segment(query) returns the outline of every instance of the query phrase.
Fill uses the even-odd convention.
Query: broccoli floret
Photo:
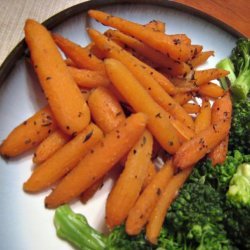
[[[230,182],[229,189],[227,193],[227,197],[231,202],[233,204],[237,206],[242,206],[240,205],[249,206],[250,208],[250,163],[245,163],[240,165],[239,165],[236,172]]]
[[[231,86],[231,90],[233,94],[236,99],[245,99],[248,97],[250,89],[250,40],[245,38],[240,38],[237,42],[236,46],[232,51],[230,58],[228,58],[224,59],[217,64],[217,68],[222,68],[229,71],[230,73],[227,77],[221,80],[222,86],[224,87],[230,80]],[[235,78],[234,76],[236,76],[236,80]]]
[[[250,228],[250,166],[250,162],[239,165],[236,172],[230,182],[229,188],[227,194],[226,206],[225,213],[225,222],[227,230],[229,234],[234,240],[241,249],[250,249],[250,240],[249,236]]]
[[[220,193],[215,190],[211,185],[206,185],[201,182],[191,183],[192,182],[185,184],[176,200],[171,206],[166,218],[166,224],[168,228],[172,228],[172,232],[178,232],[178,234],[182,233],[182,240],[191,249],[215,249],[231,249],[232,245],[230,241],[227,237],[227,233],[224,228],[223,222],[224,216],[221,201]]]
[[[250,154],[250,102],[247,100],[242,100],[233,104],[233,114],[230,133],[229,146],[229,150],[232,151],[236,149],[245,154]]]

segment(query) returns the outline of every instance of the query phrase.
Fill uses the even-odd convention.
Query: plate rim
[[[245,37],[244,35],[232,27],[218,19],[202,11],[198,10],[193,7],[180,3],[176,2],[172,0],[135,0],[137,1],[129,0],[89,0],[84,2],[74,5],[66,9],[59,12],[47,19],[42,23],[45,26],[49,29],[52,29],[66,20],[80,13],[89,9],[119,4],[147,4],[151,5],[171,8],[186,12],[186,13],[194,15],[206,20],[212,23],[226,31],[232,35],[236,37]],[[27,50],[27,49],[24,37],[12,50],[8,55],[3,62],[0,67],[0,88],[7,77],[18,60],[22,58]]]

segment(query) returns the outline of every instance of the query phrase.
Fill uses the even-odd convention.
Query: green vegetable
[[[86,250],[101,250],[105,249],[106,245],[106,237],[88,225],[86,218],[83,215],[74,213],[68,205],[64,205],[58,208],[57,208],[55,213],[54,222],[56,228],[57,234],[60,238],[64,239],[70,242],[71,244],[79,249]]]
[[[229,71],[230,72],[229,76],[224,79],[222,79],[222,87],[223,85],[224,87],[228,80],[231,82],[231,87],[230,87],[233,94],[236,99],[245,99],[248,97],[250,89],[250,40],[245,38],[240,38],[237,42],[236,46],[232,51],[230,58],[224,59],[217,64],[217,68],[222,68]],[[234,74],[236,77],[236,79],[234,79]]]
[[[230,182],[229,188],[227,194],[228,199],[232,202],[230,203],[237,205],[250,206],[250,163],[245,163],[238,166],[237,171],[234,175]]]
[[[235,242],[239,247],[241,249],[250,249],[250,239],[249,235],[250,229],[250,161],[245,161],[247,162],[239,165],[236,172],[230,182],[229,188],[227,194],[227,199],[225,205],[225,224],[228,232],[230,236]]]
[[[224,69],[230,72],[229,73],[226,78],[221,78],[220,81],[223,88],[227,90],[231,83],[233,83],[236,79],[235,72],[234,74],[235,69],[233,64],[231,60],[228,58],[224,58],[226,59],[223,59],[218,63],[216,65],[217,68]]]
[[[233,106],[233,114],[230,133],[229,146],[229,150],[231,150],[232,151],[236,149],[245,154],[250,154],[250,104],[249,100],[245,99],[247,100],[242,100],[238,102],[235,102]]]

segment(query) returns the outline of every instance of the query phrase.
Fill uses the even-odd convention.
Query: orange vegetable
[[[165,23],[161,21],[157,20],[153,20],[148,23],[144,25],[146,27],[151,29],[155,31],[162,32],[164,33],[165,31]]]
[[[149,79],[152,78],[156,80],[162,87],[167,93],[172,94],[176,93],[176,90],[173,84],[165,77],[157,71],[148,65],[144,63],[123,49],[117,44],[109,39],[108,38],[97,31],[89,28],[88,32],[90,36],[94,41],[97,47],[103,51],[107,54],[107,57],[110,57],[120,61],[129,68],[130,71],[138,77],[141,77],[137,79],[141,81],[141,82],[145,81],[145,78]],[[135,73],[139,71],[141,74]]]
[[[22,123],[15,128],[10,133],[1,145],[0,150],[0,155],[7,157],[12,157],[17,156],[38,145],[42,141],[46,138],[56,129],[57,125],[51,111],[49,107],[45,107],[39,111]]]
[[[103,87],[98,87],[100,88],[95,89],[90,95],[88,99],[88,103],[93,119],[98,126],[106,133],[110,132],[112,130],[122,123],[125,119],[125,115],[121,106],[116,98],[110,90]]]
[[[94,88],[100,86],[108,86],[110,83],[109,79],[103,73],[98,71],[94,71],[83,69],[79,69],[72,67],[68,67],[68,69],[71,75],[79,87],[88,88]]]
[[[147,173],[147,174],[143,183],[143,185],[142,189],[145,189],[149,184],[152,180],[157,172],[156,169],[156,168],[152,161],[151,160],[148,166]]]
[[[193,68],[197,67],[203,64],[207,61],[210,56],[214,56],[214,51],[205,51],[200,53],[195,57],[195,58],[190,61],[190,65],[191,64]]]
[[[229,72],[223,69],[211,68],[213,69],[199,70],[198,72],[198,70],[194,72],[193,79],[192,81],[199,86],[205,84],[209,83],[212,80],[218,79],[223,77],[227,76]]]
[[[82,131],[88,124],[90,120],[90,115],[88,107],[82,97],[79,89],[67,69],[67,67],[60,54],[50,34],[45,27],[33,20],[28,19],[25,24],[25,39],[30,51],[33,64],[41,85],[47,98],[55,119],[62,130],[67,134],[71,135]]]
[[[139,83],[128,69],[118,61],[113,59],[106,59],[105,64],[107,73],[112,83],[119,92],[124,96],[127,101],[133,108],[137,112],[143,112],[148,115],[148,128],[165,150],[173,154],[179,147],[179,140],[176,131],[172,125],[170,121],[169,114],[161,107],[156,103],[143,87]],[[126,84],[123,83],[126,82]]]
[[[184,63],[180,63],[173,60],[167,56],[157,51],[145,44],[139,41],[134,38],[124,34],[121,32],[117,30],[109,30],[105,32],[105,35],[114,40],[117,41],[121,42],[125,44],[137,52],[157,65],[161,67],[165,68],[168,73],[175,76],[179,75],[183,75],[184,73],[188,73],[190,70],[189,66]]]
[[[98,47],[99,45],[103,48],[109,48],[108,53],[110,57],[118,60],[124,64],[134,75],[140,83],[147,91],[156,102],[177,119],[178,119],[186,125],[193,128],[194,126],[193,120],[191,119],[185,111],[178,103],[174,101],[172,97],[168,95],[155,79],[152,76],[152,74],[145,72],[145,68],[149,66],[144,66],[145,64],[140,61],[117,46],[114,42],[110,41],[104,36],[97,32],[89,29],[90,34],[94,39]],[[153,73],[153,71],[150,72]]]
[[[56,152],[49,158],[35,169],[29,179],[25,182],[23,187],[26,192],[38,192],[49,187],[61,178],[76,166],[76,165],[86,154],[102,137],[102,133],[100,129],[94,124],[90,124],[80,133],[75,137]]]
[[[228,135],[230,128],[231,118],[230,120],[231,114],[229,114],[227,119],[221,121],[215,124],[211,125],[206,129],[197,134],[193,139],[182,144],[182,145],[176,153],[174,157],[174,165],[179,168],[183,169],[189,167],[197,162],[201,159],[208,153],[224,139]]]
[[[182,170],[182,171],[173,177],[172,178],[167,185],[164,190],[156,204],[156,205],[150,216],[149,221],[146,227],[146,236],[147,240],[153,244],[157,244],[157,239],[160,233],[164,220],[166,216],[166,213],[170,206],[173,200],[175,199],[176,195],[187,179],[192,171],[192,167],[188,169]]]
[[[229,92],[226,92],[224,96],[220,99],[216,99],[212,107],[212,123],[216,123],[227,118],[232,112],[232,103]],[[225,161],[228,149],[228,145],[229,137],[228,135],[209,153],[209,157],[212,161],[213,167],[217,164],[221,164]]]
[[[181,105],[185,104],[193,98],[193,94],[189,92],[185,92],[187,93],[180,93],[176,94],[173,98],[175,101]]]
[[[153,143],[153,139],[151,134],[146,130],[140,139],[130,151],[127,158],[125,166],[122,172],[111,191],[108,197],[106,205],[106,223],[110,229],[123,223],[127,216],[130,210],[136,201],[140,193],[147,174],[148,165],[149,165],[152,152]]]
[[[88,202],[88,200],[92,198],[97,191],[103,186],[103,182],[104,182],[103,178],[101,178],[87,189],[80,195],[80,199],[83,204],[84,202],[84,204]]]
[[[49,158],[52,155],[60,148],[64,145],[70,140],[70,136],[65,134],[61,131],[59,130],[57,130],[52,133],[44,140],[40,143],[36,150],[34,154],[33,161],[35,164],[39,164],[43,162]]]
[[[47,198],[46,196],[45,203],[46,207],[53,208],[66,203],[77,197],[83,192],[106,174],[131,148],[138,140],[143,133],[146,125],[147,119],[145,115],[141,113],[137,113],[127,118],[125,122],[116,129],[109,133],[95,146],[92,149],[79,163],[58,185]]]
[[[125,20],[121,18],[110,15],[100,11],[95,10],[91,10],[87,13],[93,18],[105,25],[107,25],[117,29],[124,33],[134,37],[155,49],[162,52],[164,54],[169,55],[173,59],[177,61],[184,62],[191,59],[192,55],[191,46],[185,44],[180,41],[176,42],[178,41],[163,33],[151,30],[141,25]]]
[[[182,105],[184,106],[183,107],[187,113],[192,114],[199,113],[200,111],[200,106],[198,104],[192,103],[186,103]]]
[[[65,54],[65,55],[73,61],[75,65],[79,68],[97,71],[103,71],[104,73],[104,66],[102,60],[99,59],[88,50],[69,40],[57,34],[53,34],[53,38],[55,42],[59,47]]]
[[[204,96],[210,97],[213,98],[217,98],[223,96],[225,92],[221,87],[214,83],[210,82],[209,83],[201,85],[199,88],[199,89],[198,93]]]
[[[202,99],[202,105],[200,111],[200,112],[197,116],[195,120],[195,132],[198,133],[205,129],[207,129],[211,124],[211,108],[209,100],[205,99]]]
[[[148,220],[150,215],[153,210],[158,199],[172,177],[174,173],[174,168],[171,160],[166,162],[164,166],[156,174],[152,180],[144,190],[138,199],[133,207],[130,211],[127,219],[125,224],[126,228],[126,232],[130,235],[135,235],[139,234]]]

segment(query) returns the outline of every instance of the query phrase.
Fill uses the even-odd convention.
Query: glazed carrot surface
[[[72,135],[73,133],[77,133],[83,130],[88,124],[90,120],[90,113],[87,105],[81,95],[80,91],[67,69],[67,67],[62,58],[50,34],[46,28],[34,20],[28,19],[25,24],[25,40],[29,48],[33,65],[45,94],[48,100],[50,107],[59,126],[66,134]]]

